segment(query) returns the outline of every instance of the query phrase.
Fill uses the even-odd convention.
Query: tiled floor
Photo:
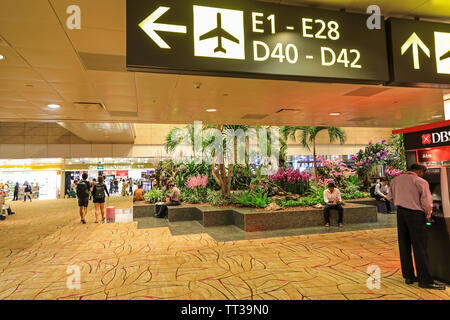
[[[28,203],[14,203],[13,208],[17,214],[0,223],[1,240],[0,245],[0,299],[212,299],[438,299],[450,299],[450,289],[435,292],[405,285],[399,271],[399,264],[396,231],[392,226],[394,216],[383,216],[387,219],[379,225],[383,229],[369,230],[354,230],[362,227],[348,225],[344,230],[332,229],[325,233],[323,227],[308,231],[320,232],[319,234],[295,235],[299,230],[254,234],[245,234],[235,227],[212,228],[206,233],[202,227],[193,223],[182,223],[163,225],[166,221],[140,221],[140,227],[154,225],[152,229],[137,229],[137,223],[96,225],[91,210],[87,225],[80,225],[75,200],[59,200]],[[368,289],[366,284],[369,277],[366,272],[369,265],[379,266],[381,270],[381,289]],[[67,285],[69,265],[79,267],[81,274],[81,289],[69,289]],[[118,208],[126,208],[132,205],[129,198],[115,198],[110,201]],[[185,234],[192,230],[196,234]]]

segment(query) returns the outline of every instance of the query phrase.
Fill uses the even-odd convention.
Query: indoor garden
[[[203,153],[207,150],[212,159],[211,163],[194,161],[166,160],[159,163],[156,169],[155,187],[144,196],[148,203],[164,202],[169,194],[168,184],[173,183],[180,189],[183,204],[200,204],[221,207],[248,207],[274,211],[292,208],[321,208],[323,204],[323,193],[329,182],[334,182],[342,194],[343,200],[363,199],[370,198],[369,189],[382,175],[390,179],[401,174],[407,168],[401,136],[392,136],[389,141],[369,142],[367,147],[352,157],[352,163],[335,160],[329,160],[316,156],[316,136],[321,131],[327,131],[331,143],[337,141],[344,145],[346,138],[344,129],[333,127],[280,127],[279,143],[275,144],[279,161],[278,170],[265,175],[267,163],[264,159],[252,158],[248,136],[244,141],[245,157],[244,165],[227,162],[227,149],[224,142],[222,151],[209,150],[207,146],[214,138],[203,140],[200,148]],[[315,167],[305,171],[295,170],[286,164],[287,139],[293,138],[316,157]],[[171,131],[166,140],[167,151],[174,151],[181,145],[182,139]],[[245,132],[251,127],[229,126],[212,126],[227,135],[227,131],[239,129]],[[236,157],[238,147],[237,138],[232,137],[232,143],[228,143],[228,148],[234,149],[231,156]],[[183,132],[191,134],[189,140],[194,141],[194,126],[187,126]],[[202,132],[207,131],[209,127],[203,126]],[[223,163],[217,161],[220,157],[224,159]],[[268,149],[273,147],[269,142]]]

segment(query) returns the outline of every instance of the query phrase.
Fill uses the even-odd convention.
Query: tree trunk
[[[218,164],[218,170],[215,169],[216,165],[216,157],[213,157],[212,170],[212,175],[214,179],[219,186],[223,195],[225,196],[229,196],[231,191],[231,181],[233,174],[233,165],[231,164],[228,165],[228,174],[227,169],[225,163],[225,150],[217,155],[219,157],[222,163]],[[223,126],[217,126],[217,129],[223,132]]]
[[[318,181],[319,183],[318,178],[317,170],[316,153],[316,143],[314,139],[313,144],[313,149],[314,165],[314,169],[315,183],[317,187],[318,185]]]

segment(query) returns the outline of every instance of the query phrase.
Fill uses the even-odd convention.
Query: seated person
[[[168,205],[166,206],[177,206],[181,205],[181,193],[179,189],[173,184],[175,183],[170,183],[169,186],[169,188],[171,192],[169,196],[169,200],[166,204]]]
[[[382,201],[385,203],[386,207],[387,213],[391,213],[391,205],[389,200],[388,199],[388,181],[385,177],[381,178],[379,183],[376,185],[375,190],[375,199],[378,201]]]
[[[333,182],[328,184],[328,189],[326,189],[324,193],[325,209],[324,208],[325,227],[330,227],[330,210],[335,209],[338,211],[339,217],[338,223],[340,228],[344,226],[343,221],[343,214],[344,210],[342,206],[342,200],[340,191],[338,190]]]
[[[140,185],[137,187],[139,188],[134,191],[133,202],[139,201],[143,201],[145,200],[144,195],[145,191],[144,193],[143,187],[144,186]]]
[[[12,215],[15,214],[11,209],[9,205],[6,204],[7,192],[1,189],[0,190],[0,220],[5,220],[6,218],[6,213],[7,211],[8,215]]]
[[[175,187],[174,183],[169,183],[169,188],[171,192],[166,202],[166,203],[161,206],[159,214],[156,216],[161,217],[167,217],[168,213],[168,207],[171,206],[177,206],[181,205],[181,194],[180,190],[176,187]]]

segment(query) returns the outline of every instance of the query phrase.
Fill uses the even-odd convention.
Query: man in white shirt
[[[324,197],[325,207],[324,211],[325,223],[325,227],[330,227],[330,210],[335,208],[338,212],[339,216],[338,224],[341,228],[344,226],[343,221],[343,214],[344,210],[342,206],[342,200],[340,191],[338,190],[333,182],[328,184],[328,188],[324,192]]]
[[[380,183],[377,184],[375,188],[375,199],[378,201],[384,201],[386,206],[387,214],[391,213],[391,207],[390,202],[388,199],[388,180],[384,177],[380,179]]]

